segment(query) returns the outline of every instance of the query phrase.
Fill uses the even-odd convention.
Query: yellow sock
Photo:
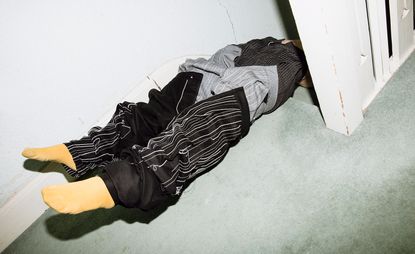
[[[115,206],[115,204],[102,178],[97,176],[85,180],[66,184],[45,187],[42,191],[42,196],[45,203],[58,212],[63,213],[77,214],[86,211],[102,208],[111,208]]]
[[[23,150],[22,155],[25,157],[30,159],[34,159],[42,161],[53,161],[57,162],[62,163],[74,170],[76,170],[76,166],[72,156],[67,147],[63,144],[42,148],[27,148]]]

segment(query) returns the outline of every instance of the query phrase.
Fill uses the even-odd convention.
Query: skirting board
[[[48,173],[46,174],[42,174],[38,176],[30,182],[10,200],[0,209],[0,223],[1,227],[0,232],[0,252],[2,251],[22,233],[37,219],[49,208],[44,203],[41,197],[40,191],[44,186],[58,184],[67,182],[66,178],[60,173]]]
[[[0,209],[0,253],[6,248],[36,220],[49,208],[43,201],[41,195],[41,189],[46,186],[67,183],[65,176],[61,173],[54,172],[53,164],[49,164],[42,170],[49,173],[41,173],[31,181],[3,206]],[[147,102],[148,98],[147,94],[150,89],[159,89],[163,87],[177,74],[178,66],[188,58],[196,58],[200,55],[192,56],[180,57],[167,62],[150,74],[139,84],[122,99],[125,101],[136,101]],[[94,125],[103,126],[108,122],[114,112],[115,104],[113,110],[109,111],[100,118]]]
[[[32,224],[37,219],[49,208],[43,201],[41,195],[41,189],[46,186],[67,183],[65,176],[61,173],[54,172],[53,164],[51,163],[46,166],[42,171],[49,173],[42,173],[38,176],[31,181],[2,207],[0,209],[0,252],[4,250],[10,244]],[[149,90],[156,87],[153,81],[152,81],[147,78],[124,98],[125,101],[147,101],[148,99],[147,94]],[[113,110],[103,115],[94,125],[101,126],[105,125],[111,117],[113,113]]]

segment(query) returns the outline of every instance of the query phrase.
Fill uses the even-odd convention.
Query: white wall
[[[146,75],[169,59],[184,55],[195,54],[212,54],[218,49],[228,44],[245,42],[250,39],[264,37],[269,35],[282,38],[287,34],[284,28],[277,2],[273,0],[222,0],[218,1],[206,0],[193,1],[189,0],[118,1],[112,0],[89,1],[73,0],[64,1],[41,0],[37,1],[21,0],[0,0],[0,97],[0,168],[0,207],[13,197],[17,192],[39,173],[23,168],[24,158],[19,154],[25,146],[35,147],[51,145],[80,137],[106,112],[112,109],[118,101],[144,79]]]

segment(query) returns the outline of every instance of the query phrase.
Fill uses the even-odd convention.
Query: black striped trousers
[[[145,210],[153,207],[160,203],[168,196],[180,194],[187,181],[216,166],[225,156],[230,147],[248,133],[250,125],[249,109],[243,88],[238,88],[227,92],[219,94],[197,103],[185,109],[169,123],[165,131],[150,140],[146,146],[135,145],[130,149],[125,150],[121,156],[124,160],[109,164],[100,175],[103,179],[116,204],[122,205],[126,207],[137,207]]]
[[[95,127],[90,130],[87,135],[79,140],[75,140],[65,143],[73,158],[77,169],[76,171],[64,165],[64,167],[69,174],[75,177],[79,177],[88,171],[99,166],[103,166],[114,160],[118,159],[122,150],[130,147],[135,144],[142,145],[146,145],[149,139],[154,137],[164,130],[173,117],[189,106],[195,103],[203,75],[199,73],[191,72],[181,72],[160,91],[153,89],[149,91],[149,103],[140,103],[125,102],[118,104],[115,112],[111,119],[105,127]]]
[[[271,37],[267,37],[262,39],[255,39],[243,44],[238,45],[242,50],[241,55],[235,58],[235,66],[251,66],[255,65],[264,66],[276,65],[277,67],[279,81],[278,84],[278,92],[277,101],[273,109],[267,112],[269,114],[285,103],[293,94],[298,82],[300,82],[308,70],[308,66],[306,61],[304,52],[291,43],[284,44],[280,43],[284,40],[278,40]]]

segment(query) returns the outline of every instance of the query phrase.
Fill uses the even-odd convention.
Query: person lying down
[[[69,175],[78,178],[86,173],[99,167],[103,170],[96,176],[80,181],[59,185],[48,186],[42,189],[42,196],[45,203],[58,212],[63,213],[75,214],[100,208],[111,208],[117,205],[145,210],[150,210],[163,203],[171,196],[179,196],[189,180],[215,167],[225,156],[228,150],[247,134],[251,124],[261,116],[272,112],[282,105],[293,93],[297,84],[310,85],[305,78],[307,68],[304,53],[291,41],[268,38],[256,39],[243,44],[227,46],[219,50],[209,59],[188,59],[179,68],[179,72],[161,91],[154,89],[150,90],[148,103],[123,102],[117,105],[115,112],[106,126],[92,128],[84,138],[44,148],[26,148],[22,153],[23,157],[44,161],[54,161],[62,164]]]

